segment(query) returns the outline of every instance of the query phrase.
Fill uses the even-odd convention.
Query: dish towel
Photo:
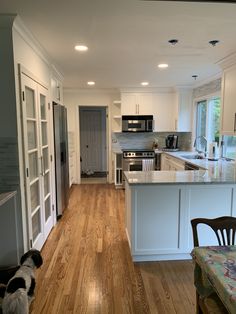
[[[142,162],[142,171],[150,171],[154,170],[154,163],[153,159],[143,159]]]

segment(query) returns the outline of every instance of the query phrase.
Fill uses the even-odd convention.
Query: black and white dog
[[[22,256],[20,262],[21,266],[20,267],[15,274],[9,281],[6,288],[2,304],[2,314],[29,314],[29,308],[30,304],[33,299],[34,295],[35,283],[35,279],[34,270],[42,265],[43,261],[42,257],[39,251],[34,249],[30,250]]]

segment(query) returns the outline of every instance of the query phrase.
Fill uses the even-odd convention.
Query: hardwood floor
[[[190,314],[195,312],[195,292],[193,284],[193,266],[191,261],[132,263],[124,226],[124,190],[115,190],[113,185],[104,184],[84,185],[73,186],[68,208],[59,222],[52,231],[42,251],[44,262],[43,266],[36,272],[36,288],[35,299],[31,308],[31,313],[35,314],[42,313],[115,313],[119,314],[128,313],[142,314],[149,313],[171,314],[176,313],[186,313]]]

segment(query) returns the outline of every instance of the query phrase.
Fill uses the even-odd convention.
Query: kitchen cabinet
[[[224,70],[222,82],[222,112],[221,129],[221,133],[225,135],[231,135],[235,136],[236,134],[236,103],[235,105],[236,99],[236,65],[233,66]]]
[[[191,225],[190,220],[198,217],[211,218],[219,216],[235,216],[236,210],[236,201],[235,203],[236,189],[235,184],[225,184],[201,182],[194,184],[179,184],[167,182],[154,184],[149,182],[135,184],[135,180],[130,184],[126,179],[125,186],[125,216],[126,232],[133,261],[150,261],[191,259],[190,253],[193,248],[193,243]],[[217,245],[217,240],[211,230],[204,228],[204,226],[200,226],[200,241],[201,245]]]
[[[153,115],[153,94],[151,93],[122,93],[121,96],[121,114],[124,115]]]
[[[161,156],[161,170],[174,171],[181,171],[185,170],[185,162],[177,158],[171,156],[164,153],[162,153]]]
[[[52,101],[55,101],[57,103],[62,104],[63,100],[63,89],[62,82],[58,79],[54,77],[52,77],[51,80],[51,95]]]
[[[182,88],[177,90],[177,102],[175,124],[175,130],[181,132],[191,132],[192,110],[192,89],[184,88]]]
[[[153,112],[155,125],[153,130],[157,131],[162,132],[160,131],[171,132],[176,131],[176,94],[174,93],[154,93],[153,96]]]
[[[121,109],[121,101],[119,100],[114,100],[112,106],[112,114],[111,112],[112,120],[112,131],[115,132],[121,132],[122,126]]]
[[[114,173],[114,177],[115,187],[118,188],[122,188],[123,181],[122,178],[122,153],[115,153],[115,158],[114,162],[115,166],[114,168],[115,172]]]

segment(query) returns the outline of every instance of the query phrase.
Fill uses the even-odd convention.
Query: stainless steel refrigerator
[[[68,206],[69,190],[69,176],[68,153],[68,141],[67,118],[67,111],[65,107],[54,102],[53,103],[53,109],[54,131],[54,141],[55,163],[56,190],[56,201],[57,213],[58,219],[62,215],[64,210]]]

